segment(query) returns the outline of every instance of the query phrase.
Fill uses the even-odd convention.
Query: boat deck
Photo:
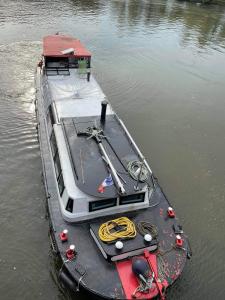
[[[109,174],[109,170],[106,163],[103,159],[97,143],[94,138],[89,139],[87,135],[83,135],[89,127],[98,126],[96,127],[101,128],[99,115],[95,117],[62,118],[62,122],[65,134],[69,147],[75,172],[76,185],[85,193],[96,197],[111,198],[119,196],[115,185],[109,186],[102,195],[98,192],[98,187]],[[115,115],[106,116],[106,121],[102,133],[105,137],[102,138],[102,143],[113,165],[120,177],[126,191],[127,195],[136,193],[135,186],[137,185],[137,181],[130,176],[127,170],[127,166],[130,161],[140,160],[134,148]],[[138,184],[140,192],[146,185],[146,183],[139,183]],[[148,185],[151,184],[149,173]]]
[[[50,222],[50,230],[53,241],[53,246],[64,262],[63,267],[69,274],[71,280],[78,282],[81,277],[81,273],[85,272],[85,276],[81,280],[80,285],[97,296],[105,297],[107,299],[125,299],[124,291],[119,276],[115,262],[108,262],[103,256],[90,233],[90,222],[77,223],[75,224],[66,222],[62,217],[57,191],[57,186],[53,174],[54,170],[51,161],[51,155],[43,119],[39,128],[42,162],[43,160],[45,184],[48,204],[49,213],[51,217]],[[175,249],[174,246],[176,237],[172,226],[180,221],[176,219],[170,219],[167,215],[167,209],[169,204],[157,182],[156,186],[151,196],[149,208],[140,211],[122,214],[132,219],[134,222],[141,221],[147,221],[157,226],[159,232],[158,237],[159,245],[158,260],[164,270],[161,276],[165,276],[171,285],[178,277],[185,266],[187,251],[180,249]],[[66,251],[71,244],[75,245],[77,254],[74,260],[67,262]],[[65,228],[68,229],[68,242],[64,243],[61,242],[59,235]],[[109,220],[115,218],[115,214],[101,219],[96,219],[96,222],[104,222]],[[184,241],[184,249],[189,249],[186,238]],[[110,284],[105,284],[108,277]],[[39,119],[44,118],[40,113]]]

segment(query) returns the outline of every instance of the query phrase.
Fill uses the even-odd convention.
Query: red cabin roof
[[[72,48],[75,50],[73,55],[72,56],[80,58],[81,57],[91,57],[91,53],[84,47],[78,39],[75,39],[69,36],[57,35],[51,35],[43,38],[43,54],[46,58],[46,56],[55,57],[71,57],[71,54],[62,54],[62,51],[67,49]]]

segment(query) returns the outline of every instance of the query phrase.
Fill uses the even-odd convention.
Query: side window
[[[72,213],[73,211],[73,201],[74,203],[73,199],[69,198],[66,206],[66,210]]]
[[[50,142],[52,153],[53,159],[54,159],[57,152],[57,147],[55,135],[53,130],[51,137],[50,138]]]
[[[47,120],[47,125],[49,134],[51,134],[52,130],[52,127],[54,123],[54,119],[52,110],[52,106],[50,105],[48,109],[47,118],[46,116]]]
[[[61,173],[62,172],[60,163],[59,156],[58,152],[57,152],[54,158],[54,162],[56,175],[57,181]]]
[[[58,185],[60,196],[62,196],[65,186],[64,185],[63,176],[61,171],[61,174],[59,176],[58,181],[57,179]]]
[[[64,183],[61,166],[60,162],[59,155],[57,147],[56,140],[54,132],[53,131],[50,140],[50,142],[53,158],[55,169],[56,177],[58,185],[60,196],[62,196],[64,189],[65,188]]]

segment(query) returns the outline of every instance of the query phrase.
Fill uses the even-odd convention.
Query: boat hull
[[[47,201],[47,206],[49,214],[50,226],[50,235],[52,247],[55,253],[60,257],[62,264],[59,274],[59,280],[76,293],[79,284],[79,290],[85,290],[97,299],[129,299],[129,295],[121,278],[115,263],[106,261],[102,254],[99,250],[90,234],[88,222],[73,223],[69,223],[64,220],[61,213],[59,197],[57,191],[57,184],[54,174],[54,168],[52,160],[45,115],[42,91],[42,72],[38,67],[36,79],[36,106],[38,126],[38,132],[43,170],[43,175]],[[186,259],[190,252],[189,244],[186,236],[183,236],[184,243],[182,248],[176,250],[175,243],[175,234],[173,229],[173,225],[178,223],[178,219],[167,217],[167,208],[171,206],[168,200],[156,180],[153,193],[151,197],[151,206],[147,209],[132,212],[125,214],[130,218],[136,222],[143,220],[147,220],[157,225],[159,229],[159,245],[157,253],[157,257],[163,260],[167,267],[164,271],[163,277],[168,283],[168,285],[172,285],[181,274],[186,262]],[[66,252],[70,244],[74,244],[76,248],[76,254],[75,259],[68,261],[66,256]],[[68,242],[62,243],[59,234],[66,228],[69,233]],[[110,219],[109,217],[99,218],[102,223]]]

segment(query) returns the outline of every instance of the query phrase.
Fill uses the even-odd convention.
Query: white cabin
[[[41,70],[42,89],[41,89],[46,117],[46,128],[49,139],[49,144],[52,155],[52,162],[55,171],[54,176],[58,186],[58,193],[62,215],[68,222],[74,222],[86,220],[106,215],[110,215],[149,207],[149,201],[152,191],[151,170],[147,163],[122,122],[117,116],[110,105],[107,106],[105,124],[101,125],[101,106],[103,101],[107,100],[105,95],[91,73],[91,55],[79,41],[69,37],[55,35],[46,37],[44,41],[43,64]],[[100,144],[104,146],[111,163],[111,169],[98,147],[98,142],[89,136],[81,136],[80,132],[85,132],[95,126],[102,129],[104,136]],[[132,178],[127,170],[127,166],[130,161],[141,161],[144,169],[149,173],[145,181]],[[97,189],[109,174],[113,174],[113,184],[106,187],[102,194]],[[118,185],[123,187],[125,192],[118,191]],[[142,168],[137,171],[142,172]]]

